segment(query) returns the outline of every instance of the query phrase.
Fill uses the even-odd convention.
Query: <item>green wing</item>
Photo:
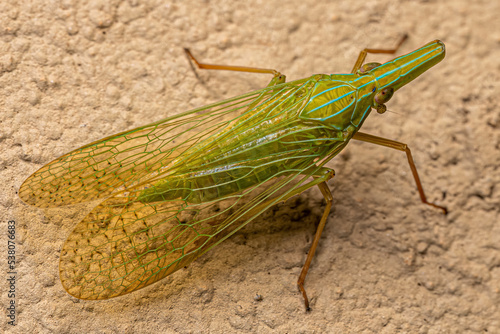
[[[191,204],[179,200],[144,203],[138,200],[142,190],[138,190],[112,197],[98,206],[82,221],[78,224],[67,240],[62,250],[60,261],[60,275],[63,286],[72,295],[81,299],[106,299],[129,293],[147,286],[186,266],[211,248],[227,238],[269,207],[284,199],[294,189],[304,184],[314,171],[305,167],[281,177],[277,176],[256,186],[209,203]]]
[[[298,112],[312,85],[303,88],[309,81],[303,80],[274,86],[179,115],[171,118],[97,141],[67,154],[43,167],[24,182],[20,190],[20,197],[27,203],[41,207],[60,206],[108,197],[77,225],[64,244],[60,261],[60,276],[64,287],[73,296],[83,299],[107,299],[134,291],[153,283],[183,267],[234,233],[270,206],[290,196],[297,187],[302,187],[322,164],[325,157],[343,144],[327,145],[297,128],[282,137],[276,135],[273,141],[279,148],[278,153],[262,157],[245,157],[241,163],[250,170],[266,170],[259,174],[259,182],[244,182],[249,177],[243,173],[232,184],[247,184],[238,191],[222,192],[222,195],[194,201],[188,196],[176,196],[194,191],[185,185],[195,185],[203,193],[221,185],[194,182],[196,177],[200,178],[200,170],[194,177],[186,172],[186,157],[198,157],[201,165],[213,160],[223,164],[211,170],[212,175],[220,175],[224,170],[224,159],[218,156],[211,156],[206,160],[203,154],[219,150],[221,144],[230,151],[235,147],[244,149],[243,139],[247,140],[257,119],[261,122],[270,122],[279,128],[288,124],[272,121],[278,114]],[[181,173],[185,182],[169,183],[168,193],[162,186],[164,180]],[[316,124],[312,124],[313,131],[325,132]],[[222,136],[234,133],[234,142]],[[275,163],[286,168],[267,168]]]
[[[162,176],[167,172],[169,165],[186,151],[200,142],[210,139],[242,119],[249,118],[254,110],[266,110],[265,105],[296,91],[304,81],[298,81],[293,83],[287,83],[256,91],[168,118],[164,120],[111,136],[89,144],[64,155],[41,168],[27,179],[22,185],[19,191],[20,198],[28,204],[43,208],[74,204],[108,197],[112,194]]]

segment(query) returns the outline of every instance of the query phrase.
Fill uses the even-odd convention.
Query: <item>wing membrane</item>
[[[43,167],[24,182],[20,190],[20,197],[27,203],[41,207],[50,207],[71,204],[108,197],[74,228],[63,247],[60,262],[60,274],[63,285],[70,294],[81,299],[105,299],[118,296],[143,288],[182,268],[231,235],[267,208],[290,195],[320,168],[325,157],[345,144],[322,126],[315,124],[299,124],[298,113],[313,86],[313,82],[304,89],[306,79],[270,87],[176,116],[103,139],[66,154]]]
[[[250,116],[252,110],[286,94],[302,83],[297,81],[296,84],[290,83],[275,86],[243,95],[168,118],[162,121],[117,134],[89,144],[64,155],[41,168],[27,179],[20,188],[19,195],[23,201],[31,205],[45,208],[78,203],[108,197],[116,191],[124,191],[132,186],[146,182],[163,174],[176,172],[172,169],[168,170],[169,165],[191,147],[235,124],[239,120]]]
[[[106,299],[129,293],[149,285],[184,267],[238,230],[264,210],[286,197],[291,191],[304,183],[311,173],[305,164],[303,169],[294,171],[285,176],[271,178],[261,184],[236,194],[207,203],[193,204],[180,200],[144,203],[138,200],[141,191],[135,191],[110,198],[97,207],[82,221],[78,224],[67,240],[62,250],[60,262],[60,275],[64,288],[72,295],[81,299]]]

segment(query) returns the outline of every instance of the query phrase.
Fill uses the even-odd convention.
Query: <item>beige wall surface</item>
[[[47,1],[0,2],[0,304],[2,311],[0,331],[8,333],[423,333],[500,333],[500,74],[500,1],[240,1],[199,1],[133,0]],[[313,311],[306,313],[296,282],[326,202],[316,187],[270,209],[188,267],[145,289],[112,300],[80,301],[66,293],[59,279],[58,265],[61,248],[73,228],[91,209],[82,206],[44,210],[24,204],[17,195],[22,182],[40,167],[67,152],[98,139],[216,101],[267,86],[270,75],[193,70],[182,49],[188,47],[202,60],[213,63],[274,68],[287,75],[287,80],[302,79],[316,73],[348,73],[362,48],[392,48],[405,33],[410,37],[398,51],[402,55],[438,38],[448,46],[445,60],[394,95],[385,114],[371,113],[362,131],[403,142],[411,148],[428,198],[449,207],[448,216],[421,203],[404,153],[355,141],[327,165],[337,172],[330,185],[335,202],[306,281]],[[8,220],[16,220],[15,298],[8,297]],[[11,300],[16,302],[16,327],[8,325],[7,309]],[[367,61],[388,61],[391,55],[369,55]]]

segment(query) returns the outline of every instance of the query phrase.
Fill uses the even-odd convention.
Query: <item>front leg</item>
[[[384,138],[375,136],[361,132],[357,132],[352,138],[358,140],[375,144],[399,150],[405,152],[414,178],[416,183],[417,188],[420,195],[421,201],[425,204],[429,205],[442,210],[446,216],[448,212],[447,208],[434,203],[428,201],[425,194],[417,171],[410,149],[407,144]]]

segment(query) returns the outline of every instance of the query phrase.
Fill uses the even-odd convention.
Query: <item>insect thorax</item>
[[[306,105],[300,115],[301,119],[319,121],[331,128],[341,131],[347,131],[354,132],[360,127],[364,120],[368,116],[372,103],[372,93],[371,88],[372,84],[370,78],[351,74],[353,75],[334,75],[330,76],[324,75],[316,84]]]

